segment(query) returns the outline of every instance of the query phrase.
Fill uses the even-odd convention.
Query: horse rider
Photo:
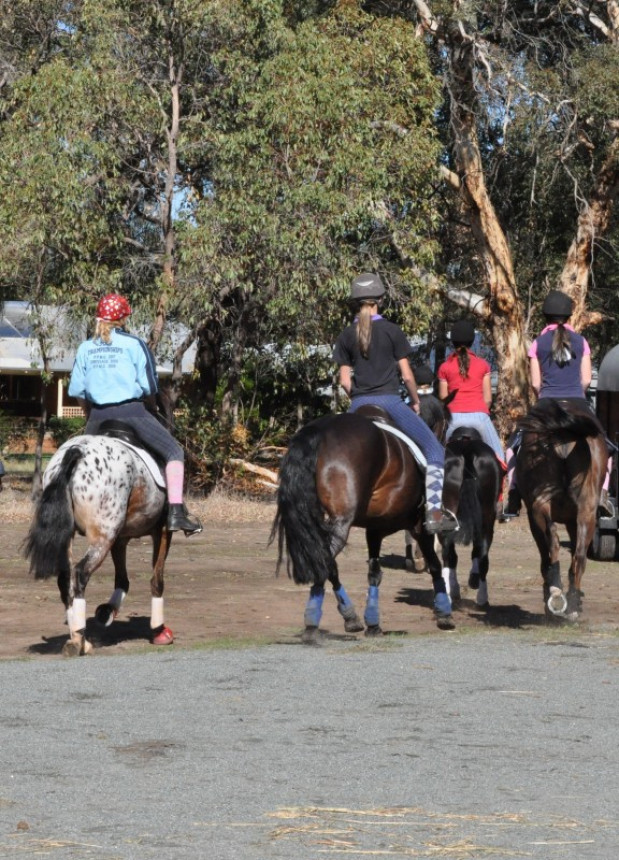
[[[551,290],[543,302],[542,311],[545,321],[543,330],[530,346],[528,353],[531,385],[539,399],[550,398],[569,402],[589,413],[595,415],[585,395],[592,379],[591,351],[587,340],[568,323],[573,311],[573,300],[560,290]],[[505,515],[510,516],[518,515],[520,507],[520,496],[515,485],[515,457],[520,441],[517,433],[508,451],[510,487]],[[608,469],[599,504],[613,515],[614,511],[608,499],[608,490],[610,474]]]
[[[454,350],[440,366],[437,373],[439,382],[438,395],[443,400],[453,392],[454,396],[449,405],[452,419],[447,429],[446,440],[450,438],[455,429],[463,426],[472,427],[479,431],[484,442],[492,448],[504,472],[506,472],[505,456],[500,438],[490,417],[490,408],[492,401],[491,368],[487,361],[471,350],[475,337],[474,323],[462,318],[453,324],[449,337]]]
[[[199,519],[189,514],[183,501],[184,465],[184,450],[155,416],[158,384],[154,357],[144,341],[126,331],[125,326],[132,312],[130,305],[123,296],[112,293],[101,298],[96,309],[96,324],[94,336],[79,345],[72,371],[68,393],[77,399],[87,415],[86,434],[96,435],[102,422],[109,420],[120,421],[130,426],[144,445],[160,456],[165,463],[165,476],[169,506],[167,524],[168,531],[184,531],[186,535],[202,532],[202,525]]]
[[[445,452],[443,447],[418,414],[420,407],[415,381],[408,357],[412,350],[408,340],[399,326],[383,317],[378,311],[386,290],[378,274],[363,273],[352,281],[350,301],[356,315],[352,324],[345,328],[337,338],[333,356],[339,367],[339,383],[351,400],[349,411],[354,412],[364,405],[375,405],[384,409],[399,428],[418,444],[427,460],[426,477],[426,509],[424,527],[429,534],[456,530],[459,525],[454,514],[444,508],[442,502]],[[410,407],[403,401],[400,395],[400,377],[410,397]]]

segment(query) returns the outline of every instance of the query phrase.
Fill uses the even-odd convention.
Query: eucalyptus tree
[[[299,344],[307,349],[330,342],[347,315],[346,297],[351,276],[362,269],[379,270],[389,283],[394,312],[412,333],[426,326],[435,308],[411,261],[423,268],[432,266],[436,247],[429,237],[437,216],[433,186],[439,149],[433,123],[439,89],[413,25],[365,14],[355,3],[316,4],[325,14],[302,16],[291,12],[292,4],[253,1],[222,3],[221,46],[212,57],[219,81],[208,102],[209,122],[204,129],[205,160],[212,166],[212,185],[200,198],[182,234],[182,273],[197,304],[207,309],[211,325],[205,328],[212,356],[218,351],[217,338],[231,344],[224,395],[231,404],[238,399],[244,349],[253,346]]]
[[[371,0],[363,5],[373,13],[415,22],[434,59],[434,66],[443,83],[444,105],[440,115],[446,149],[442,169],[445,188],[454,191],[451,220],[443,224],[442,239],[450,253],[438,275],[446,296],[458,306],[474,313],[490,332],[500,364],[498,410],[503,432],[526,407],[530,397],[525,346],[531,300],[537,299],[543,285],[560,286],[573,296],[576,306],[574,320],[579,328],[599,320],[597,291],[592,291],[593,312],[585,311],[588,290],[604,251],[616,259],[616,245],[604,242],[617,234],[611,214],[617,191],[617,156],[616,147],[617,3],[541,0],[506,3],[468,0]]]

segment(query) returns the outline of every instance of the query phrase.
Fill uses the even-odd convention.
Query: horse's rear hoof
[[[151,639],[152,645],[164,646],[173,644],[174,639],[172,631],[164,625],[157,632],[153,632]]]
[[[66,657],[75,657],[90,654],[93,650],[92,644],[84,638],[78,638],[80,639],[74,638],[68,640],[63,647],[62,651],[62,655]]]
[[[456,626],[452,615],[436,615],[437,627],[442,630],[454,630]]]
[[[344,625],[345,631],[349,633],[353,633],[362,632],[365,626],[358,616],[353,617],[355,618],[345,619]]]
[[[108,603],[106,604],[102,604],[98,606],[95,612],[95,622],[101,626],[110,626],[118,615],[117,610],[112,604]]]
[[[383,635],[383,631],[379,625],[371,625],[366,628],[365,633],[365,637],[379,637]]]
[[[547,607],[551,614],[558,616],[565,617],[568,606],[568,602],[563,592],[556,586],[551,586],[549,596],[547,602]]]
[[[311,645],[315,645],[319,644],[320,636],[320,632],[318,626],[306,626],[303,631],[301,637],[301,641],[305,644]]]

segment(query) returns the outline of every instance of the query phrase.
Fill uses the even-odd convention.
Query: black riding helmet
[[[449,337],[454,346],[462,346],[469,347],[473,344],[475,337],[475,329],[473,323],[467,320],[459,320],[452,326]]]
[[[546,316],[570,318],[573,310],[573,300],[566,294],[557,290],[551,290],[543,302],[542,313]]]
[[[418,367],[413,368],[413,373],[417,386],[428,386],[433,384],[435,379],[433,371],[429,365],[425,364]]]
[[[351,287],[351,291],[350,300],[354,302],[374,299],[379,300],[385,293],[385,289],[382,281],[379,275],[372,273],[362,273],[353,280]]]

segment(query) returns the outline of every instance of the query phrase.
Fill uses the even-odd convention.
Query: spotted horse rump
[[[172,537],[165,525],[167,504],[164,481],[133,447],[116,438],[84,435],[65,442],[53,456],[43,476],[43,491],[24,545],[24,554],[30,562],[30,569],[37,580],[57,576],[60,595],[66,609],[69,638],[63,649],[65,656],[88,654],[93,647],[86,637],[86,590],[91,574],[100,567],[107,555],[111,552],[115,573],[114,589],[109,602],[98,606],[95,615],[96,622],[107,626],[114,620],[130,588],[125,556],[130,539],[150,535],[153,543],[151,590],[151,641],[155,644],[172,644],[173,634],[165,625],[163,604],[164,568]],[[73,565],[72,544],[76,532],[86,537],[88,547],[83,557]]]

